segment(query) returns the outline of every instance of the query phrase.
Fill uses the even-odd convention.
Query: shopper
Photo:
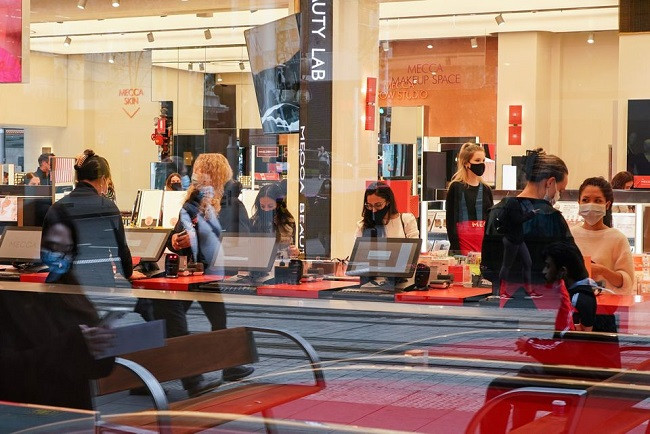
[[[482,181],[481,177],[485,170],[485,151],[481,145],[473,143],[464,143],[461,148],[457,160],[457,170],[453,177],[447,193],[446,208],[447,235],[450,242],[450,250],[465,255],[470,252],[480,252],[484,231],[484,226],[487,212],[493,205],[493,199],[490,187]]]
[[[40,179],[36,174],[32,172],[27,172],[29,173],[26,173],[23,179],[23,183],[24,185],[35,186],[40,185]]]
[[[35,175],[39,177],[40,181],[40,185],[51,185],[50,172],[50,157],[56,156],[52,153],[44,153],[39,156],[37,161],[39,166],[35,172],[34,171]]]
[[[232,171],[224,155],[213,153],[206,153],[199,156],[196,160],[193,171],[192,180],[185,202],[179,216],[179,221],[173,231],[168,247],[178,254],[187,256],[188,260],[203,263],[206,273],[221,274],[224,272],[215,263],[220,247],[220,237],[222,229],[218,219],[225,184],[232,176]],[[161,300],[153,300],[154,318],[166,320],[167,337],[183,336],[189,334],[186,314],[193,301]],[[212,330],[226,329],[226,310],[223,302],[199,302],[211,325]],[[182,379],[182,384],[190,396],[195,396],[216,388],[221,384],[220,380],[208,382],[201,375]],[[226,381],[234,381],[250,375],[253,371],[252,367],[240,366],[224,369],[222,377]]]
[[[602,177],[587,178],[579,188],[579,212],[584,220],[583,224],[571,228],[572,235],[583,254],[592,258],[591,270],[593,278],[598,281],[603,281],[607,289],[618,294],[628,295],[633,293],[635,286],[634,266],[629,243],[625,235],[617,229],[607,226],[604,221],[610,211],[614,199],[611,185]]]
[[[168,191],[181,191],[183,190],[181,180],[181,175],[178,173],[174,172],[169,175],[166,180],[165,185],[165,190]]]
[[[52,205],[45,216],[44,228],[51,224],[50,220],[64,212],[68,215],[75,229],[78,249],[76,259],[65,272],[57,276],[57,282],[62,283],[93,286],[116,286],[113,267],[126,279],[131,278],[133,273],[132,258],[126,242],[124,228],[120,212],[113,201],[105,197],[108,192],[110,176],[110,168],[106,159],[87,149],[78,158],[74,166],[77,182],[72,192]],[[139,272],[134,277],[143,277]]]
[[[514,220],[508,215],[513,208],[506,206],[512,203],[506,200],[501,201],[490,210],[486,224],[482,250],[481,270],[484,277],[493,282],[493,293],[498,294],[500,289],[510,295],[514,295],[522,283],[526,284],[528,277],[528,264],[530,264],[530,276],[531,286],[529,295],[543,295],[545,291],[542,271],[544,260],[541,251],[550,243],[556,241],[573,241],[568,225],[560,212],[553,207],[561,192],[566,188],[568,181],[568,170],[566,165],[559,157],[547,154],[541,149],[528,152],[524,170],[527,181],[524,189],[515,199],[518,203],[522,213],[533,212],[534,216],[522,223],[523,241],[530,256],[530,262],[523,258],[511,258],[512,252],[507,251],[503,240],[505,234],[514,229],[503,223]],[[548,300],[536,299],[534,305],[553,308],[552,298]],[[504,265],[508,268],[508,280],[501,284],[499,276]]]
[[[276,184],[267,184],[261,187],[255,200],[253,207],[253,214],[250,219],[250,229],[252,233],[267,233],[271,234],[275,233],[276,238],[280,245],[279,254],[284,256],[295,257],[299,256],[299,250],[294,244],[296,229],[296,225],[295,220],[288,209],[284,195],[280,186]]]
[[[223,231],[227,233],[246,233],[250,232],[250,222],[247,210],[243,203],[239,199],[242,188],[242,183],[233,179],[229,179],[224,188],[224,194],[221,200],[221,209],[219,213],[219,218]]]
[[[358,223],[356,237],[416,238],[420,237],[417,222],[413,214],[409,213],[402,213],[398,212],[395,198],[392,189],[384,182],[379,181],[371,184],[366,188],[364,195],[364,205],[362,211],[362,218]]]
[[[615,175],[612,179],[611,183],[612,189],[629,190],[633,188],[634,180],[634,175],[627,171],[621,171]],[[612,205],[611,209],[613,213],[635,213],[635,205]]]

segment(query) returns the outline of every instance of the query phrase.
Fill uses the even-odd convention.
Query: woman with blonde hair
[[[202,263],[207,274],[223,275],[223,271],[214,263],[220,248],[220,237],[222,229],[218,219],[225,183],[232,178],[233,173],[227,160],[222,154],[206,153],[198,156],[194,165],[191,184],[187,192],[186,200],[180,212],[179,220],[175,227],[168,247],[179,255],[188,256],[188,262]],[[189,334],[187,324],[186,313],[193,301],[153,300],[154,318],[166,320],[167,337],[183,336]],[[199,302],[211,325],[212,330],[226,329],[226,314],[225,305],[221,302]],[[218,381],[206,382],[201,375],[182,379],[183,386],[190,396],[195,396],[215,388],[222,382]],[[223,380],[234,381],[250,375],[253,371],[253,367],[240,366],[224,369]]]
[[[469,143],[464,143],[461,148],[457,158],[457,171],[453,176],[447,192],[446,208],[447,233],[451,245],[450,250],[466,254],[471,251],[477,252],[481,250],[481,245],[483,237],[483,230],[487,212],[493,206],[493,199],[490,187],[484,183],[481,177],[485,170],[485,152],[481,144]]]

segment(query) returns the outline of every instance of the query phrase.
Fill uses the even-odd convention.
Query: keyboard
[[[331,297],[334,299],[356,300],[377,301],[394,301],[395,297],[395,291],[391,289],[371,288],[366,288],[355,287],[351,288],[347,288],[336,291],[331,291]]]
[[[19,281],[20,279],[20,273],[15,271],[14,272],[4,271],[0,271],[0,280],[6,280]]]
[[[212,292],[226,293],[248,295],[256,295],[257,287],[255,284],[250,283],[228,282],[213,282],[202,285],[200,285],[197,291]]]

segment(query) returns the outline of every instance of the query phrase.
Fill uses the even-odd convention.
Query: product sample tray
[[[323,294],[319,294],[324,291],[329,291],[353,286],[359,283],[354,281],[339,281],[321,280],[323,281],[304,282],[298,285],[286,284],[264,285],[257,287],[257,295],[309,298],[323,298]]]
[[[456,286],[452,286],[447,289],[432,289],[424,291],[409,291],[396,294],[395,301],[399,303],[420,303],[446,305],[461,305],[467,302],[476,301],[491,294],[491,288],[469,288]]]

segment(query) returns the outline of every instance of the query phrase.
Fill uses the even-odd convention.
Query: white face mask
[[[590,203],[580,203],[579,206],[579,214],[584,218],[585,222],[592,226],[596,224],[605,216],[606,212],[606,206],[602,204]]]
[[[552,198],[548,194],[548,186],[544,198],[544,200],[546,200],[552,205],[550,206],[554,206],[557,201],[559,201],[560,197],[560,191],[559,191],[556,186],[556,191]]]

